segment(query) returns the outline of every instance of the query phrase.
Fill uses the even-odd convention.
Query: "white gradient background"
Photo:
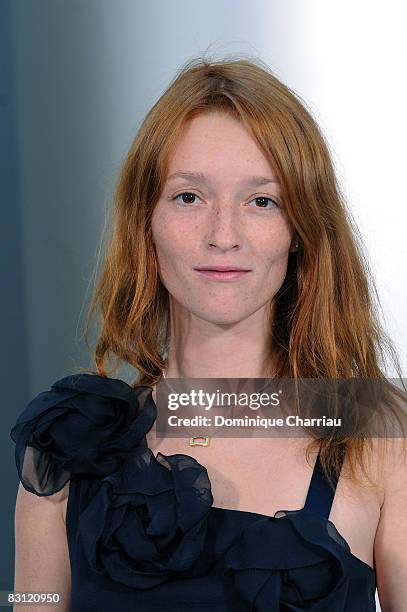
[[[18,271],[21,277],[22,315],[20,320],[26,350],[13,352],[7,363],[11,373],[25,371],[24,392],[27,399],[76,366],[90,364],[81,328],[90,294],[88,287],[104,219],[121,162],[143,116],[159,96],[182,63],[206,51],[215,56],[236,52],[258,55],[309,106],[328,139],[340,181],[361,232],[376,279],[386,328],[398,347],[406,377],[407,333],[406,234],[407,50],[407,3],[401,0],[374,1],[273,0],[229,1],[137,0],[13,0],[7,4],[11,66],[11,84],[5,95],[13,110],[14,168],[5,178],[16,198],[6,203],[10,219],[17,209],[21,225],[21,259]],[[12,267],[6,266],[6,274],[17,273]],[[11,326],[9,341],[16,337]],[[14,406],[16,415],[22,406]]]

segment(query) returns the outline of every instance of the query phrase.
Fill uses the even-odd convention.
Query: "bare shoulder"
[[[380,519],[375,538],[375,561],[378,593],[381,607],[384,612],[403,609],[407,600],[407,514],[405,510],[407,503],[407,459],[406,440],[402,438],[388,439],[381,444],[381,453],[383,464],[383,483],[384,495],[380,515]]]
[[[394,495],[398,490],[401,490],[403,475],[405,476],[407,465],[407,440],[404,438],[376,438],[372,440],[371,450],[367,450],[365,454],[365,458],[367,470],[371,478],[377,485],[377,489],[381,507],[385,500]]]
[[[399,495],[407,497],[406,483],[407,481],[407,440],[404,438],[388,438],[381,442],[380,455],[380,460],[382,463],[383,503],[389,502],[390,498],[391,500],[400,499]]]

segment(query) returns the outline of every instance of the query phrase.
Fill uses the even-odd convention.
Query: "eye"
[[[250,201],[251,202],[256,202],[260,201],[260,205],[259,208],[265,208],[267,209],[267,201],[271,202],[274,206],[268,208],[269,209],[278,206],[277,202],[270,198],[265,196],[257,196],[257,197]]]
[[[186,206],[195,202],[190,199],[197,198],[199,197],[195,194],[191,192],[183,192],[173,197],[172,200],[178,201],[181,205],[182,206]],[[187,197],[187,202],[183,199],[182,203],[181,201],[177,199],[183,197],[181,198]]]
[[[178,201],[181,206],[187,206],[195,203],[195,198],[200,198],[195,193],[191,192],[183,192],[171,198],[172,200]],[[257,208],[272,209],[278,205],[276,201],[269,197],[265,196],[258,196],[249,202],[255,202],[261,204]],[[267,202],[273,204],[273,206],[267,206]],[[182,201],[178,199],[182,197]]]

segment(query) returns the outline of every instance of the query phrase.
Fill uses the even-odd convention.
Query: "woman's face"
[[[293,234],[281,197],[281,188],[271,166],[254,139],[241,123],[224,113],[212,112],[197,116],[187,123],[180,139],[172,154],[164,187],[153,214],[152,230],[159,266],[160,279],[171,295],[172,307],[182,307],[195,317],[217,324],[229,324],[242,321],[268,305],[284,281]],[[232,280],[214,278],[196,270],[203,267],[210,269],[215,266],[238,267],[249,271]]]

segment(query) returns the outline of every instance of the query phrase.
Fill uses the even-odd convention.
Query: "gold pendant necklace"
[[[209,444],[211,437],[209,436],[191,436],[189,439],[189,445],[192,446],[209,446]],[[166,383],[171,390],[175,393],[177,393],[169,383],[164,373],[162,371],[162,375]],[[263,388],[263,389],[267,387],[267,383]]]
[[[191,436],[189,440],[189,445],[192,446],[208,446],[210,441],[210,437],[208,436]]]

